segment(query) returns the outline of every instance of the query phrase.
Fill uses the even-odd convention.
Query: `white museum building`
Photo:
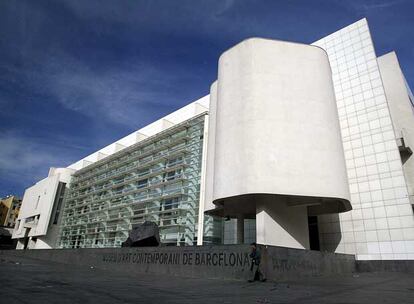
[[[256,242],[260,244],[352,254],[361,260],[414,259],[414,161],[412,155],[414,128],[413,98],[394,52],[377,57],[366,19],[362,19],[309,45],[300,43],[258,38],[247,39],[223,53],[219,58],[217,80],[211,85],[210,94],[109,145],[65,168],[51,168],[47,177],[26,190],[13,236],[18,242],[17,249],[120,247],[134,225],[150,220],[158,224],[162,243],[173,246]]]

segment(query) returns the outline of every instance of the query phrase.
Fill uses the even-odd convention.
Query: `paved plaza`
[[[342,277],[318,278],[285,282],[248,283],[243,281],[185,278],[169,276],[128,274],[116,271],[103,270],[82,266],[77,267],[61,264],[19,257],[8,258],[0,257],[1,303],[80,303],[84,304],[91,303],[158,303],[268,303],[410,303],[414,303],[414,274],[400,273],[366,273],[347,275]]]

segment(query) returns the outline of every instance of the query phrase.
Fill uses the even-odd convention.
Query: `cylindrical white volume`
[[[339,211],[351,210],[348,184],[338,116],[331,75],[331,71],[327,55],[324,50],[318,47],[295,43],[253,38],[242,42],[224,53],[219,59],[219,68],[216,107],[210,121],[210,128],[214,128],[214,161],[214,169],[213,202],[224,206],[227,199],[253,194],[272,194],[293,197],[317,198],[321,200],[320,206],[314,210],[319,213],[329,212],[329,204]]]

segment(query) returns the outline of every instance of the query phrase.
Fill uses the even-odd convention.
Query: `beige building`
[[[15,196],[7,196],[7,197],[0,200],[0,226],[10,227],[14,227],[16,220],[18,216],[21,205],[21,199]]]

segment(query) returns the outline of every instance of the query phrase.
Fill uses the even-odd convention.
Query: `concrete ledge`
[[[414,260],[360,260],[356,262],[356,268],[358,272],[397,272],[414,273]]]
[[[0,251],[0,257],[4,259],[16,257],[22,257],[57,262],[73,265],[93,266],[102,269],[109,269],[144,274],[144,273],[173,275],[185,277],[234,279],[245,280],[252,277],[250,269],[250,260],[248,256],[250,248],[248,245],[224,245],[222,246],[167,247],[127,248],[79,249],[59,249]],[[306,277],[338,275],[355,272],[355,261],[353,255],[336,254],[305,250],[269,246],[261,247],[263,268],[269,280],[294,279]]]

